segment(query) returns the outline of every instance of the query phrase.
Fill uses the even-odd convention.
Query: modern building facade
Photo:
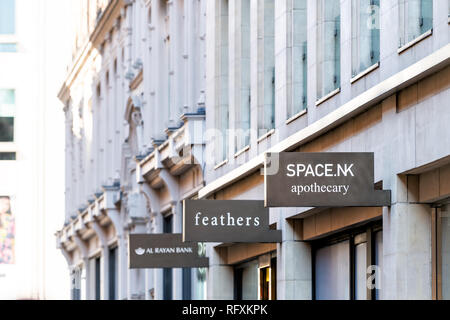
[[[70,12],[64,8],[70,1],[53,1],[1,0],[0,5],[0,299],[68,299],[69,279],[65,262],[58,250],[55,250],[55,240],[53,235],[63,222],[63,217],[53,213],[64,209],[63,193],[64,181],[61,177],[64,171],[64,141],[58,133],[62,127],[63,114],[60,110],[61,104],[54,93],[58,88],[70,50],[70,45],[66,39],[72,38],[70,26]]]
[[[449,299],[448,208],[450,193],[450,132],[448,128],[450,88],[450,4],[448,0],[408,0],[384,1],[362,0],[225,0],[125,1],[83,2],[91,8],[83,19],[88,22],[71,70],[58,96],[66,106],[66,223],[56,236],[73,274],[72,298],[135,299]],[[270,208],[270,228],[282,230],[282,243],[266,244],[209,243],[205,248],[211,265],[204,269],[128,269],[127,238],[131,233],[181,233],[183,199],[264,200],[264,153],[283,152],[374,152],[375,162],[375,188],[392,191],[391,206],[376,208]]]

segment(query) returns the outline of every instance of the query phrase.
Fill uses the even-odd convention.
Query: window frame
[[[410,18],[408,15],[408,10],[409,0],[398,0],[398,10],[399,32],[399,37],[398,41],[399,41],[397,52],[400,54],[433,34],[434,22],[434,16],[433,18],[434,10],[434,5],[432,0],[431,3],[431,20],[432,18],[431,24],[431,28],[423,31],[418,35],[412,39],[408,41],[407,34],[408,33],[407,26],[408,22]],[[418,0],[422,6],[422,1],[428,1],[426,0]],[[404,42],[401,42],[403,38]]]
[[[287,111],[287,117],[286,124],[288,124],[295,120],[307,112],[308,106],[308,29],[307,24],[308,16],[308,1],[305,0],[305,22],[300,24],[306,29],[301,31],[296,30],[297,22],[296,22],[301,10],[296,7],[296,0],[293,0],[291,13],[292,19],[292,68],[292,100],[288,110]],[[296,104],[296,96],[297,90],[300,90],[300,86],[301,84],[302,98],[302,107],[297,111]],[[302,45],[297,45],[296,40],[302,31],[304,31],[306,39]],[[301,56],[302,63],[297,66],[294,61],[301,58],[295,55],[295,51],[299,51],[302,50],[302,58]],[[297,74],[303,69],[302,77],[303,83],[294,81],[301,75]]]
[[[354,64],[355,60],[354,54],[358,54],[357,60],[361,65],[361,57],[360,53],[361,41],[361,35],[360,31],[361,27],[361,7],[358,2],[361,0],[351,0],[352,11],[351,16],[351,34],[352,32],[351,41],[351,52],[352,56],[351,67],[351,82],[352,84],[363,77],[379,67],[381,58],[381,30],[378,24],[378,57],[377,61],[374,61],[365,68],[362,69],[361,67],[355,68]],[[370,6],[378,6],[377,15],[378,23],[380,23],[380,5],[379,0],[370,0],[371,3]],[[373,30],[371,30],[371,45],[370,49],[371,53],[375,51],[374,48],[374,39]],[[354,7],[357,3],[359,11],[355,14],[354,10],[358,10]],[[358,30],[354,35],[355,28]],[[372,3],[376,1],[379,3]],[[357,49],[355,50],[354,45]],[[357,69],[357,72],[354,70]]]
[[[334,49],[335,53],[335,66],[334,64],[335,73],[333,76],[333,81],[335,85],[332,90],[328,91],[327,92],[324,80],[324,71],[320,68],[324,68],[323,64],[325,63],[324,55],[326,42],[325,37],[325,29],[324,22],[326,18],[324,15],[325,10],[324,10],[327,0],[319,0],[316,10],[317,18],[316,45],[316,104],[318,106],[340,92],[341,88],[341,39],[342,26],[341,11],[342,7],[339,1],[339,13],[338,17],[339,23],[339,30],[335,30],[335,39],[337,36],[339,40],[335,40],[335,45]],[[337,17],[335,17],[335,24],[337,21]],[[338,57],[336,57],[336,53],[338,53]]]
[[[258,61],[257,68],[258,85],[257,94],[257,142],[259,143],[266,138],[274,133],[276,126],[276,62],[275,58],[276,34],[276,25],[275,10],[271,11],[269,5],[273,4],[275,7],[275,0],[258,0],[257,20],[258,38],[257,45],[258,57],[263,56],[262,61]],[[274,66],[270,65],[271,70],[266,67],[268,48],[268,41],[272,42],[273,46],[270,51],[272,61]],[[273,29],[274,36],[267,36],[271,30],[268,31],[268,22]],[[266,98],[269,91],[272,95],[270,104],[266,103]],[[269,108],[270,107],[270,122],[267,118]],[[266,20],[271,12],[270,21]],[[267,84],[269,88],[265,88]],[[266,126],[269,122],[271,124]]]

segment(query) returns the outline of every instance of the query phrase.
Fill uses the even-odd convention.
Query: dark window
[[[172,269],[170,268],[164,268],[163,271],[163,300],[172,300]]]
[[[277,289],[277,261],[276,257],[273,257],[271,260],[271,300],[276,300],[277,298],[277,293],[276,295]]]
[[[163,233],[172,233],[173,227],[173,220],[172,215],[167,215],[169,216],[164,217],[163,228]]]
[[[95,259],[95,298],[96,300],[100,300],[101,298],[101,272],[100,257],[99,257]]]
[[[12,161],[16,160],[16,153],[12,152],[0,152],[0,161]]]
[[[270,267],[260,268],[260,299],[263,300],[269,300],[270,282]]]
[[[172,288],[173,279],[172,270],[171,268],[164,268],[163,271],[163,299],[166,300],[171,300],[173,299]],[[173,227],[173,215],[168,215],[164,217],[163,226],[163,232],[166,233],[172,233]]]
[[[14,127],[15,105],[15,91],[11,89],[0,89],[0,142],[12,142],[14,139]],[[0,23],[1,25],[1,18]]]
[[[14,118],[12,117],[0,117],[0,142],[13,142],[14,140]]]
[[[183,282],[183,300],[190,300],[192,299],[192,295],[191,293],[192,287],[191,285],[192,281],[191,272],[191,268],[183,268],[182,278]]]
[[[272,257],[270,262],[270,266],[265,267],[259,269],[259,274],[260,278],[259,280],[260,300],[276,300],[276,257]]]
[[[117,247],[109,249],[109,300],[116,300],[117,298],[116,291],[117,293],[117,263],[116,265],[117,257]]]

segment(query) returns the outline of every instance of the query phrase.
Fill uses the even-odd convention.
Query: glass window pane
[[[258,300],[258,261],[253,261],[246,266],[243,270],[242,275],[242,300]]]
[[[183,285],[182,290],[182,296],[183,300],[191,300],[192,298],[192,275],[191,273],[192,269],[190,268],[183,268],[182,271],[182,281]]]
[[[118,294],[117,285],[118,287],[118,283],[117,260],[117,247],[109,250],[109,300],[116,300],[118,297],[117,292]]]
[[[400,0],[399,4],[400,30],[400,46],[404,45],[418,37],[422,34],[433,28],[433,4],[432,0]]]
[[[12,152],[0,152],[0,161],[12,161],[16,160],[16,153]]]
[[[355,246],[355,300],[367,300],[367,288],[366,284],[367,276],[366,269],[367,271],[367,243],[361,243]]]
[[[195,299],[200,300],[206,300],[207,293],[206,292],[207,289],[206,284],[206,275],[207,269],[205,268],[200,268],[196,269],[196,279],[197,277],[196,285],[196,294]]]
[[[318,71],[317,76],[317,89],[318,87],[317,98],[320,99],[336,89],[340,87],[340,2],[333,0],[318,0],[318,19],[317,64]]]
[[[419,21],[421,28],[421,33],[424,33],[433,28],[433,1],[431,0],[421,0],[421,10],[420,21]]]
[[[262,87],[258,93],[259,127],[258,136],[262,136],[275,127],[275,15],[274,0],[264,0],[259,2],[263,4],[263,12],[259,12],[265,17],[262,21],[262,40],[262,56],[263,54],[262,68],[258,70],[259,77],[263,82]]]
[[[236,266],[234,270],[235,300],[258,300],[258,280],[259,274],[258,263],[257,259],[249,262]]]
[[[101,298],[101,271],[100,258],[96,258],[95,261],[95,300],[100,300]]]
[[[0,117],[0,142],[13,142],[14,140],[14,118],[10,117]]]
[[[375,235],[375,265],[378,266],[375,281],[375,289],[376,287],[375,296],[376,300],[380,300],[381,298],[381,284],[382,278],[381,280],[383,269],[383,231],[378,231]]]
[[[11,89],[0,89],[0,117],[14,117],[15,107],[15,91]]]
[[[355,76],[378,62],[379,62],[380,50],[379,9],[379,0],[352,0],[352,76]]]
[[[1,0],[0,3],[0,34],[14,34],[15,32],[15,0]]]
[[[219,98],[216,104],[215,122],[217,131],[221,135],[215,137],[215,159],[217,164],[227,158],[228,146],[228,141],[227,132],[229,128],[229,86],[228,82],[229,64],[229,41],[228,8],[228,0],[220,0],[220,4],[218,7],[219,22],[218,23],[219,32],[218,41],[218,48],[217,67],[218,65],[216,84]]]
[[[251,90],[250,49],[250,0],[242,0],[241,4],[242,4],[240,27],[241,33],[241,77],[240,100],[240,104],[237,105],[236,110],[236,151],[238,151],[250,144],[250,114]]]
[[[293,3],[293,76],[293,101],[291,110],[288,110],[288,117],[291,117],[303,110],[307,107],[307,0],[294,0]]]
[[[315,255],[315,292],[317,300],[346,300],[350,299],[349,285],[350,281],[349,256],[349,240],[345,241],[318,249]]]
[[[87,283],[86,268],[89,268],[89,264],[87,265],[83,265],[81,272],[81,290],[80,299],[82,300],[86,300],[87,298],[87,291],[89,287],[90,284]]]
[[[13,43],[0,43],[0,52],[17,52],[17,44]]]

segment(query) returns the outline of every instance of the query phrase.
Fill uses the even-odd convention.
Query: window
[[[251,79],[250,40],[251,42],[250,33],[250,0],[241,0],[241,18],[240,22],[241,40],[241,60],[240,89],[240,98],[236,105],[236,152],[242,149],[250,144],[250,118],[251,96]]]
[[[379,4],[380,0],[352,0],[352,78],[379,62],[380,56],[380,40],[379,17]]]
[[[272,257],[269,265],[264,265],[259,268],[259,300],[276,300],[276,257]]]
[[[15,34],[15,0],[4,0],[0,1],[0,35],[10,35]]]
[[[71,272],[71,299],[74,300],[81,300],[81,275],[82,271],[80,268],[76,267]]]
[[[226,159],[227,159],[228,145],[228,137],[227,133],[229,126],[229,92],[228,87],[229,75],[229,40],[228,21],[229,9],[228,0],[220,0],[217,10],[218,18],[219,16],[218,23],[217,43],[216,84],[218,99],[216,99],[215,122],[216,129],[219,134],[220,135],[215,137],[215,159],[218,164]]]
[[[182,284],[183,282],[182,291],[182,296],[183,300],[191,300],[192,298],[192,283],[191,268],[183,268],[182,271]]]
[[[263,84],[258,86],[258,103],[259,129],[258,136],[260,137],[266,134],[271,130],[275,128],[275,25],[274,0],[259,0],[259,5],[258,11],[259,20],[258,22],[260,31],[258,36],[259,40],[259,55],[261,54],[263,58],[258,64],[258,77]]]
[[[318,0],[318,13],[317,54],[317,94],[318,100],[326,96],[339,88],[340,88],[340,1],[330,0]]]
[[[16,153],[14,152],[0,152],[0,161],[12,161],[16,160]]]
[[[384,231],[380,230],[375,233],[375,239],[374,246],[375,244],[374,253],[375,265],[379,267],[378,274],[378,278],[375,278],[375,288],[372,289],[375,291],[375,300],[381,300],[381,289],[379,285],[380,283],[381,285],[381,274],[383,266],[383,232]]]
[[[0,89],[0,142],[14,142],[14,128],[15,106],[15,91],[8,89]]]
[[[433,28],[433,0],[399,0],[399,11],[400,31],[399,48],[407,44]]]
[[[15,241],[16,225],[14,212],[12,211],[11,200],[11,196],[4,196],[0,195],[0,266],[5,265],[13,265],[16,263],[15,254]]]
[[[350,296],[349,289],[349,248],[350,242],[347,240],[339,243],[323,247],[317,250],[315,254],[315,298],[318,300],[348,300]]]
[[[235,300],[258,300],[258,260],[252,260],[252,261],[245,263],[235,267],[234,272],[234,292]]]
[[[253,260],[234,266],[234,300],[276,300],[276,253],[274,252],[260,256]]]
[[[163,6],[165,15],[164,21],[165,51],[167,62],[166,69],[167,77],[167,96],[168,118],[168,122],[167,127],[175,127],[174,120],[175,115],[174,113],[174,109],[172,93],[173,87],[173,75],[172,71],[173,65],[172,61],[173,57],[171,44],[170,29],[170,24],[169,5],[166,0],[162,2],[164,2]]]
[[[95,260],[95,300],[100,300],[101,298],[101,270],[100,257],[97,257]]]
[[[166,300],[171,300],[173,299],[172,288],[173,279],[172,270],[171,268],[164,268],[163,271],[163,299]],[[173,215],[170,214],[165,217],[164,216],[163,225],[163,233],[172,233],[173,227]]]
[[[434,259],[433,274],[433,298],[441,300],[450,300],[450,205],[447,204],[439,208],[434,209],[433,216],[434,223],[433,232],[433,255]]]
[[[374,300],[380,298],[380,285],[382,266],[382,232],[380,222],[370,226],[361,228],[329,238],[315,241],[313,244],[313,282],[314,284],[313,293],[315,300]]]
[[[0,52],[15,52],[17,51],[17,47],[16,43],[0,43]]]
[[[15,0],[1,0],[0,3],[0,52],[17,52],[17,45],[14,41],[12,37],[14,36],[16,30],[15,21]]]
[[[118,253],[117,255],[118,248],[116,247],[114,248],[110,248],[109,253],[109,265],[108,263],[109,269],[109,300],[116,300],[118,297],[118,272],[117,268],[118,262]]]
[[[293,61],[293,99],[291,107],[288,111],[288,118],[290,118],[303,110],[307,108],[307,0],[294,0],[293,3]]]

